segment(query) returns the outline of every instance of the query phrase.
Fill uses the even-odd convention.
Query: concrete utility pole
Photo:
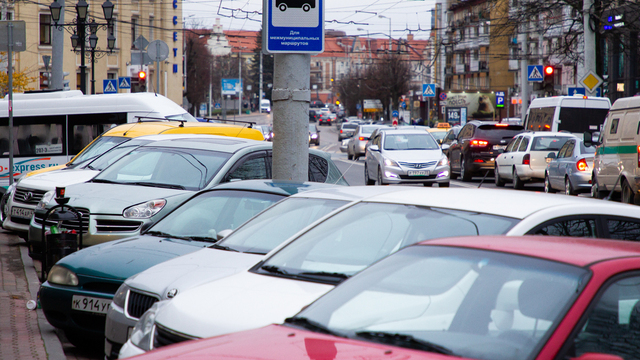
[[[259,75],[259,100],[258,105],[259,113],[262,113],[261,104],[262,106],[263,92],[263,54],[264,53],[260,52],[260,56]]]
[[[527,42],[528,34],[528,30],[527,25],[522,25],[521,32],[518,36],[518,40],[520,44],[520,50],[521,48],[520,57],[520,83],[521,87],[520,92],[522,100],[521,109],[521,117],[523,120],[528,108],[530,93],[529,95],[528,72],[528,46]]]
[[[584,63],[578,63],[577,76],[576,82],[578,82],[590,72],[596,73],[596,52],[595,47],[596,39],[595,32],[591,30],[590,21],[590,10],[594,3],[594,0],[583,0],[583,23],[584,31],[583,35],[584,41]],[[585,88],[585,94],[593,96],[596,92],[590,92],[588,88]]]
[[[273,144],[273,180],[289,180],[303,182],[308,180],[308,114],[310,98],[310,54],[274,54],[274,87],[272,92],[273,122],[274,133],[278,134]]]

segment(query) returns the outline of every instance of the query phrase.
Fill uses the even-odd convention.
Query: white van
[[[592,197],[603,198],[613,191],[621,194],[621,201],[625,203],[640,204],[640,154],[640,97],[618,98],[609,111],[597,142],[596,154],[594,160],[594,169],[592,175]],[[585,144],[592,139],[591,134],[584,133]]]
[[[85,95],[79,90],[69,91],[17,94],[13,98],[13,146],[14,164],[13,175],[16,179],[29,172],[44,168],[65,164],[74,156],[101,134],[115,125],[137,121],[139,117],[145,117],[197,122],[197,120],[173,101],[163,96],[152,93],[134,93]],[[6,188],[9,184],[9,139],[8,98],[0,99],[0,187]]]
[[[270,100],[266,99],[262,99],[260,104],[261,112],[263,112],[270,113],[271,109],[270,102]]]
[[[532,101],[528,109],[524,120],[525,130],[534,131],[550,131],[555,132],[562,131],[580,135],[587,131],[594,132],[599,131],[611,106],[610,99],[601,97],[588,97],[580,95],[574,96],[560,96],[541,98],[537,98]]]

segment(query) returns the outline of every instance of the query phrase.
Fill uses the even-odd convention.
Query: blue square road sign
[[[107,79],[103,80],[103,93],[106,94],[114,94],[118,92],[118,86],[117,79]]]
[[[422,96],[427,97],[435,97],[436,95],[436,91],[435,84],[423,84],[422,91]]]

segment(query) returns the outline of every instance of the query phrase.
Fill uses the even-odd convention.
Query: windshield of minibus
[[[548,107],[544,108],[530,108],[529,115],[526,121],[526,130],[537,131],[565,131],[571,133],[583,133],[587,131],[599,131],[608,113],[608,109],[586,108],[564,107],[560,107],[558,119],[557,129],[554,129],[554,115],[556,107]]]

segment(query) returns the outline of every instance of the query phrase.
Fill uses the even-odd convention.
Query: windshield
[[[409,134],[387,133],[384,142],[384,150],[436,150],[440,148],[432,136],[427,133],[421,134]]]
[[[376,129],[380,127],[378,126],[361,126],[360,130],[360,134],[365,135],[369,135]]]
[[[560,149],[568,140],[572,139],[572,137],[550,136],[541,136],[537,137],[534,137],[532,146],[531,151],[559,151]]]
[[[431,135],[437,140],[443,140],[447,133],[446,131],[436,131],[434,132],[430,132]]]
[[[343,129],[352,130],[356,129],[358,125],[359,124],[343,124],[342,127]]]
[[[167,119],[172,120],[182,120],[192,122],[197,122],[198,120],[190,114],[188,113],[183,113],[181,114],[166,116]]]
[[[580,287],[589,273],[585,269],[540,259],[489,251],[459,248],[430,246],[413,246],[381,261],[313,303],[287,322],[295,325],[300,318],[327,332],[339,334],[351,338],[475,359],[508,360],[532,359],[562,318],[567,309],[580,292]]]
[[[256,270],[260,273],[269,272],[275,268],[293,277],[307,273],[334,273],[351,276],[378,260],[404,247],[422,240],[451,236],[494,234],[505,234],[517,221],[516,219],[465,211],[398,204],[369,203],[363,202],[348,208],[331,217],[299,237],[268,259]]]
[[[93,159],[90,159],[84,162],[73,165],[68,168],[78,168],[78,167],[101,171],[128,153],[142,145],[152,142],[151,140],[147,140],[140,138],[136,138],[118,145]]]
[[[283,198],[283,195],[249,191],[229,190],[217,190],[204,192],[184,203],[178,208],[154,225],[147,233],[171,237],[182,237],[195,240],[209,241],[213,242],[217,241],[217,232],[229,229],[233,230],[255,215]]]
[[[98,138],[80,152],[70,164],[68,165],[72,165],[80,163],[100,155],[106,152],[121,143],[131,140],[131,138],[123,137],[103,136]]]
[[[279,245],[293,235],[316,220],[341,206],[346,205],[346,201],[305,198],[288,198],[259,215],[217,244],[242,252],[265,254]]]
[[[206,186],[230,156],[230,154],[218,152],[192,149],[182,149],[147,147],[139,147],[121,158],[96,176],[92,181],[160,187],[190,190],[199,190]]]

